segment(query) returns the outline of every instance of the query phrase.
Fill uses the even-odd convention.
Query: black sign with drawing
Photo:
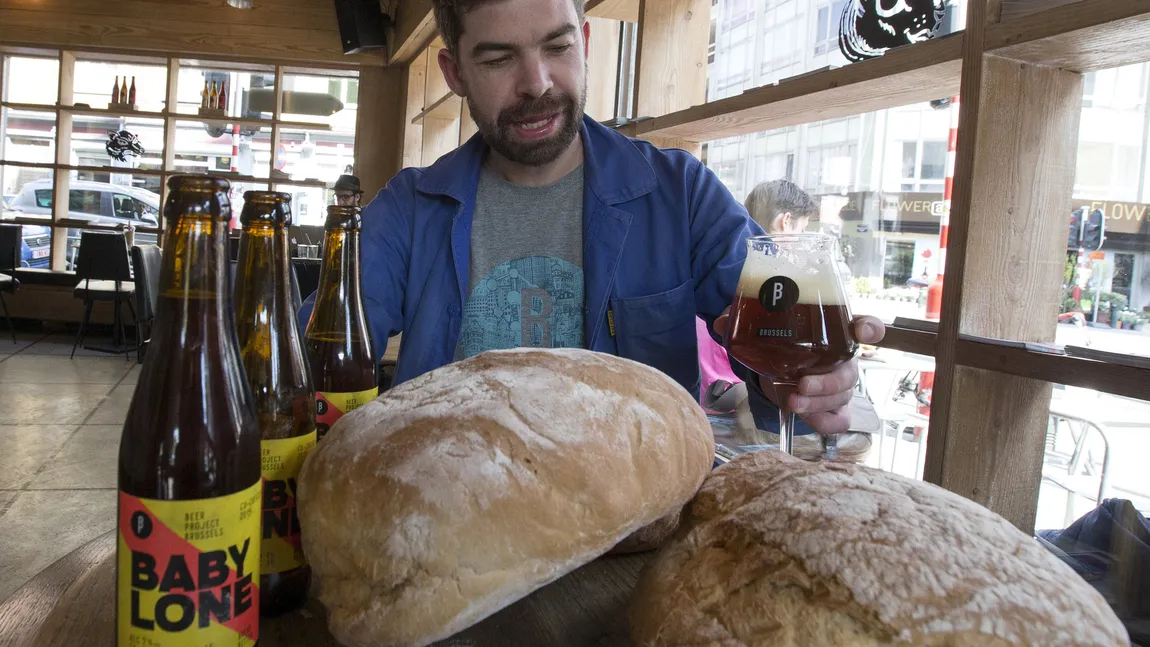
[[[126,162],[128,156],[141,156],[146,152],[139,142],[137,136],[125,130],[119,131],[108,131],[109,135],[109,139],[106,143],[106,151],[110,157],[122,162]]]
[[[839,42],[840,49],[846,58],[852,62],[857,62],[883,55],[887,50],[904,45],[928,40],[936,34],[943,21],[945,13],[944,0],[848,0],[840,25]]]

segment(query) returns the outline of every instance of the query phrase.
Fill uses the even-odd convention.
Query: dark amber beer
[[[359,206],[328,206],[319,283],[313,311],[305,332],[305,345],[316,391],[317,425],[321,440],[340,417],[375,398],[379,394],[376,373],[377,358],[364,311],[360,271],[360,239],[361,219]]]
[[[287,227],[291,225],[290,194],[249,190],[244,196],[234,297],[238,338],[243,362],[255,405],[261,439],[263,484],[260,574],[260,608],[263,616],[276,616],[300,607],[306,602],[311,574],[303,553],[295,502],[296,480],[305,459],[316,444],[315,395],[292,305]]]
[[[261,476],[259,428],[240,355],[228,285],[226,239],[230,208],[227,181],[199,176],[178,176],[169,180],[169,195],[163,212],[167,222],[152,341],[122,432],[118,464],[117,643],[120,647],[205,645],[210,644],[249,647],[258,641]]]
[[[793,431],[793,416],[785,404],[803,376],[827,373],[853,358],[858,346],[851,332],[851,317],[838,268],[837,240],[827,235],[800,233],[753,237],[747,240],[748,250],[731,310],[725,344],[730,356],[772,383],[780,411],[779,447],[790,454]],[[824,441],[824,458],[833,458],[833,441]]]

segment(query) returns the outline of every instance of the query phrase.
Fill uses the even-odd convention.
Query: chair
[[[130,352],[130,348],[124,347],[125,337],[121,303],[127,302],[135,320],[136,315],[132,301],[135,290],[130,267],[128,250],[123,234],[83,231],[76,263],[76,275],[80,280],[74,291],[74,296],[84,300],[85,310],[71,355],[74,359],[75,352],[82,342],[88,327],[94,303],[98,301],[111,301],[114,305],[113,348],[92,347],[88,349],[116,354]]]
[[[154,321],[156,305],[158,298],[158,286],[162,253],[160,247],[153,245],[133,246],[131,250],[132,265],[136,290],[135,294],[136,310],[136,339],[138,363],[142,363],[151,334],[151,329]]]
[[[22,232],[22,227],[18,225],[0,225],[0,272],[13,272],[20,265],[20,248]],[[12,335],[13,342],[17,343],[15,329],[10,317],[6,302],[3,296],[4,292],[14,293],[20,288],[20,282],[12,275],[0,273],[0,304],[3,308],[5,318]]]

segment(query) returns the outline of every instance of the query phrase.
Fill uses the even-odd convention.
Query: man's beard
[[[568,148],[579,131],[586,98],[586,86],[584,86],[577,101],[569,95],[548,93],[538,98],[526,100],[510,108],[503,110],[494,121],[479,111],[469,95],[467,99],[471,115],[483,139],[491,148],[510,161],[527,166],[541,166],[553,162]],[[559,129],[551,136],[540,140],[520,141],[513,135],[513,123],[539,115],[559,112],[561,121]]]

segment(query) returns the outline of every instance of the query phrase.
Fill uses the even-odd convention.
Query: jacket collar
[[[649,193],[658,186],[652,165],[630,139],[584,115],[582,127],[584,150],[584,175],[587,189],[606,204],[619,204]],[[488,148],[480,134],[476,133],[464,144],[441,158],[428,168],[415,187],[424,194],[446,196],[462,204],[470,201],[476,194],[481,168]]]

